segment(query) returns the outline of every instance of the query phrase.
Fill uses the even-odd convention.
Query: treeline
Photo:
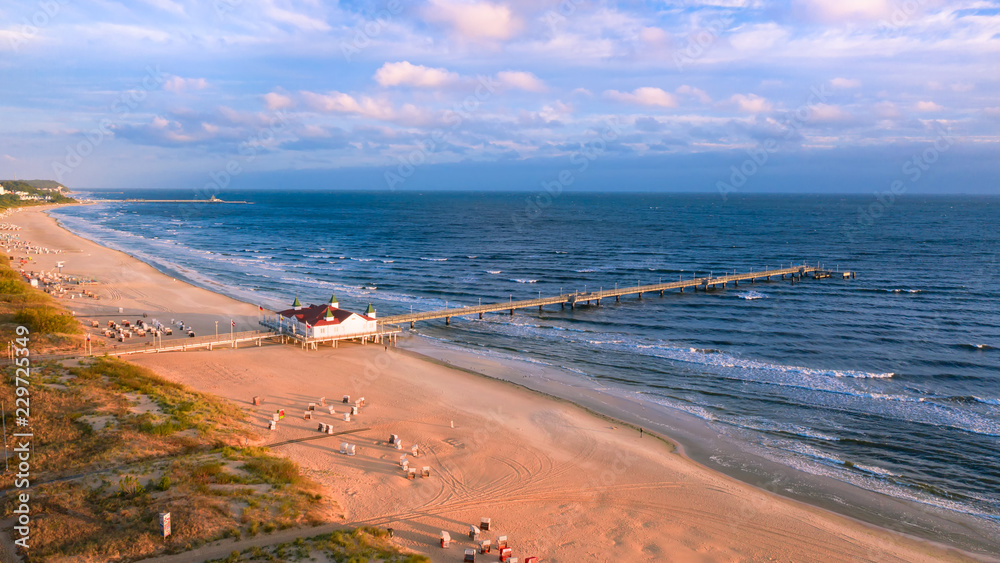
[[[66,188],[57,182],[46,180],[33,180],[29,181],[11,180],[0,180],[0,183],[8,193],[0,194],[0,208],[5,208],[19,207],[27,205],[37,205],[45,202],[24,201],[17,195],[8,192],[23,192],[29,195],[50,198],[50,202],[59,204],[76,203],[76,200],[63,194],[60,190]]]

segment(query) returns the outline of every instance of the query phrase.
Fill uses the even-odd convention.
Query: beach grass
[[[300,526],[313,526],[334,521],[339,507],[323,497],[321,487],[301,474],[298,465],[261,447],[247,446],[259,437],[241,409],[225,400],[194,391],[143,368],[117,359],[97,358],[72,368],[53,361],[32,365],[31,403],[46,406],[32,412],[31,427],[34,437],[32,512],[46,515],[33,522],[31,548],[22,554],[27,562],[58,560],[91,561],[132,561],[163,553],[181,553],[222,538],[242,538]],[[359,535],[352,553],[378,553],[381,561],[403,561],[389,545]],[[172,535],[165,539],[159,535],[158,517],[163,511],[172,513]],[[11,386],[0,387],[0,400],[11,406],[15,397]],[[0,477],[0,489],[12,490],[13,472]],[[10,517],[15,506],[9,494],[3,505],[4,517]],[[3,367],[4,378],[11,382],[15,368]]]
[[[11,341],[17,336],[15,332],[18,326],[26,326],[31,336],[33,354],[57,349],[78,349],[82,347],[82,329],[77,319],[70,314],[53,298],[45,292],[33,287],[16,271],[4,261],[0,261],[0,338],[6,341]]]
[[[326,561],[339,561],[363,563],[374,561],[389,563],[423,563],[432,561],[427,556],[416,554],[404,554],[393,548],[387,539],[387,531],[366,526],[353,530],[336,531],[307,538],[299,538],[292,542],[286,542],[264,547],[254,547],[242,550],[234,550],[228,557],[211,560],[207,563],[230,563],[268,561],[305,561],[316,560],[316,556],[324,556]]]

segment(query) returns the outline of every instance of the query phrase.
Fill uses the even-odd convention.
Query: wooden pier
[[[737,288],[741,282],[753,284],[759,281],[769,281],[775,278],[788,279],[795,283],[806,277],[821,279],[836,276],[846,279],[855,277],[853,272],[833,272],[819,266],[797,265],[783,268],[720,276],[692,277],[692,279],[646,285],[637,284],[633,286],[587,292],[566,293],[555,296],[482,305],[388,316],[377,320],[380,325],[396,325],[408,322],[413,329],[415,322],[444,318],[448,324],[451,318],[478,314],[480,319],[487,313],[506,311],[513,315],[515,310],[537,307],[541,313],[543,306],[559,304],[564,310],[568,304],[572,310],[579,304],[595,304],[599,307],[602,299],[614,298],[617,303],[621,296],[636,295],[641,299],[643,294],[656,293],[662,296],[665,291],[678,290],[682,292],[686,289],[708,291],[718,286],[725,287],[732,282]]]
[[[226,335],[195,337],[177,337],[158,342],[152,341],[129,345],[113,345],[106,348],[98,348],[91,354],[95,356],[106,355],[111,356],[178,351],[185,351],[203,348],[211,350],[218,346],[237,348],[242,343],[251,343],[256,346],[261,346],[263,341],[279,336],[269,331],[243,331]]]

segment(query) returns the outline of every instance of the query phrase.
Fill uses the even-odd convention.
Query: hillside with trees
[[[49,203],[63,204],[68,203],[77,203],[74,199],[63,194],[69,189],[57,182],[48,180],[33,180],[29,181],[13,180],[0,180],[0,184],[4,189],[4,193],[0,195],[0,208],[19,207],[29,205],[39,205]]]

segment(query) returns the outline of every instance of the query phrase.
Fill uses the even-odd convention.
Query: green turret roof
[[[331,297],[329,302],[330,304],[339,303],[339,302],[336,297],[335,294],[331,294]]]
[[[333,308],[332,307],[328,307],[325,312],[325,317],[323,317],[327,320],[332,319],[334,316]]]
[[[301,304],[298,298],[296,296],[292,305],[294,307],[301,307]]]
[[[375,313],[375,309],[371,303],[368,303],[368,305],[365,311],[365,314],[368,315]]]

